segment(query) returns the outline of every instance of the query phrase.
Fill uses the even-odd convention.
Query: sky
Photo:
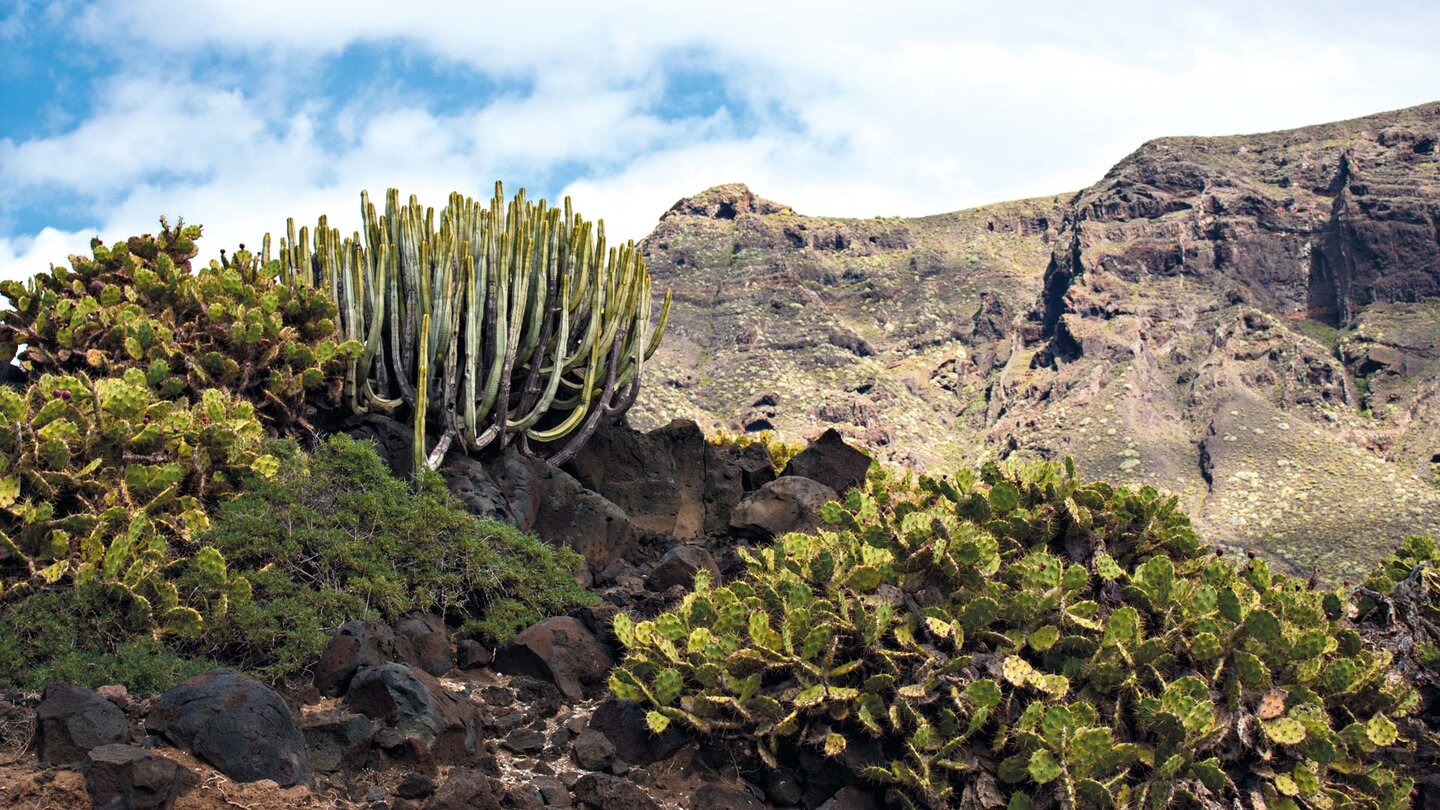
[[[802,213],[852,216],[917,215],[1082,189],[1147,138],[1267,131],[1364,115],[1440,99],[1440,3],[1391,1],[1013,2],[800,1],[468,2],[286,0],[103,0],[94,3],[0,1],[0,278],[27,277],[87,248],[94,235],[111,242],[156,229],[161,214],[204,225],[201,258],[284,229],[287,216],[311,224],[322,213],[345,232],[359,228],[358,193],[395,187],[439,207],[451,190],[488,197],[496,179],[554,201],[568,194],[585,217],[605,219],[610,239],[642,238],[674,202],[716,184],[737,181]]]

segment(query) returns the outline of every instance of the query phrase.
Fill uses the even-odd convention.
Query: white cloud
[[[612,238],[641,238],[674,200],[720,182],[745,181],[758,193],[810,213],[860,216],[935,213],[995,200],[1077,190],[1145,139],[1162,135],[1257,131],[1343,118],[1429,100],[1440,59],[1423,34],[1438,15],[1426,6],[1354,9],[1338,4],[1312,14],[1306,7],[1218,2],[1156,9],[1148,3],[1069,4],[1038,2],[1021,17],[994,4],[898,2],[885,4],[672,2],[519,4],[348,2],[170,2],[109,0],[75,15],[83,47],[112,47],[127,55],[122,72],[103,85],[92,117],[58,136],[21,142],[0,141],[0,183],[19,189],[71,192],[91,202],[91,216],[108,240],[152,228],[159,213],[184,214],[207,225],[206,253],[280,229],[287,214],[308,222],[323,211],[343,230],[357,226],[357,191],[395,186],[437,205],[452,188],[483,196],[495,177],[544,188],[569,166],[588,167],[566,190],[587,216],[605,216]],[[523,86],[449,110],[401,94],[383,74],[367,78],[361,98],[325,100],[313,94],[321,58],[358,43],[405,49]],[[744,106],[671,121],[659,113],[667,69],[678,67],[721,76],[726,96]],[[63,234],[52,230],[0,243],[7,263],[59,245]],[[205,53],[244,58],[244,68],[202,74],[194,66]]]
[[[45,271],[54,264],[64,265],[68,256],[74,254],[89,255],[90,241],[96,234],[93,230],[68,232],[46,227],[33,237],[5,238],[0,236],[0,280],[27,279]]]

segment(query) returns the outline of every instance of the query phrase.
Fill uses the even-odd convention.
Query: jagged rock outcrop
[[[1401,536],[1440,529],[1440,158],[1440,103],[1358,119],[1260,135],[1163,138],[1146,143],[1083,192],[915,219],[849,220],[802,216],[734,184],[677,202],[643,244],[658,289],[672,287],[679,302],[634,422],[680,414],[733,431],[775,429],[794,438],[830,425],[892,462],[932,463],[956,456],[1073,455],[1087,474],[1162,485],[1177,492],[1210,538],[1264,550],[1300,569],[1316,566],[1336,576],[1361,570]]]

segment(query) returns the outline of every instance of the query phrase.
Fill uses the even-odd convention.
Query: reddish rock
[[[526,675],[550,681],[570,700],[583,700],[585,686],[601,684],[615,663],[611,653],[580,620],[569,616],[546,619],[520,632],[510,644],[500,650],[495,656],[494,668],[502,673]]]
[[[314,677],[314,685],[323,696],[333,697],[343,695],[355,673],[362,667],[373,667],[393,662],[416,663],[416,655],[408,634],[398,637],[390,626],[375,620],[352,620],[342,625],[328,644],[316,666]]]
[[[644,580],[648,590],[663,592],[676,585],[691,587],[696,573],[701,570],[710,571],[712,583],[718,583],[720,576],[720,570],[713,557],[705,548],[696,545],[682,544],[672,548],[664,554]]]
[[[169,810],[181,796],[198,785],[198,777],[176,761],[134,746],[119,744],[107,744],[89,751],[85,771],[87,789],[95,810]]]

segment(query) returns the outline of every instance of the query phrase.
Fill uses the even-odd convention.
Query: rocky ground
[[[1087,190],[922,218],[858,220],[803,216],[740,185],[720,186],[676,203],[643,244],[658,289],[673,288],[676,300],[671,327],[634,420],[645,426],[682,414],[711,427],[803,437],[830,425],[891,461],[905,464],[1024,455],[1073,456],[1085,472],[1108,479],[1156,484],[1178,493],[1209,537],[1234,546],[1261,549],[1292,567],[1338,578],[1366,569],[1406,534],[1440,531],[1440,103],[1348,121],[1268,134],[1212,138],[1164,138],[1146,143]]]
[[[572,544],[587,557],[583,579],[603,597],[599,604],[538,622],[499,650],[452,638],[440,616],[413,615],[394,624],[357,620],[340,627],[307,681],[277,691],[241,673],[215,669],[159,695],[131,695],[118,685],[93,691],[63,684],[0,698],[0,806],[32,808],[355,808],[386,809],[544,808],[745,810],[764,807],[879,808],[878,795],[810,754],[797,752],[789,767],[765,769],[747,748],[697,740],[676,726],[657,737],[648,730],[641,707],[606,696],[604,681],[620,653],[609,623],[619,610],[648,617],[677,603],[702,568],[718,581],[738,572],[737,546],[817,525],[819,506],[862,480],[871,459],[828,433],[777,473],[763,447],[722,447],[708,444],[695,423],[677,422],[646,434],[623,427],[604,429],[566,471],[512,454],[483,462],[457,456],[443,469],[452,491],[475,510],[507,517],[552,542]],[[398,468],[409,458],[407,427],[379,418],[351,424],[350,432],[372,438]]]

